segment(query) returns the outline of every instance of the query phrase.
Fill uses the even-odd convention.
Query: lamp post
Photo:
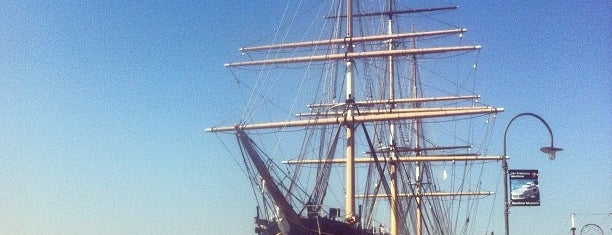
[[[508,190],[508,172],[506,140],[508,128],[509,128],[513,121],[520,117],[525,116],[531,116],[536,118],[542,122],[546,127],[550,135],[550,146],[540,148],[541,151],[547,154],[550,160],[554,160],[555,158],[556,152],[564,150],[561,148],[554,147],[554,143],[553,134],[551,129],[544,119],[537,115],[533,113],[520,113],[512,118],[506,127],[504,131],[503,144],[503,148],[502,167],[504,175],[504,211],[505,231],[505,235],[509,235],[509,213]]]

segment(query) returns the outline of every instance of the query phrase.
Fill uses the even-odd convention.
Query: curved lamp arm
[[[506,156],[506,143],[507,133],[509,128],[513,121],[522,116],[531,116],[536,118],[542,122],[544,124],[548,131],[550,136],[550,146],[548,146],[540,148],[541,151],[547,154],[548,154],[550,160],[554,160],[556,156],[556,152],[564,150],[561,148],[554,147],[554,139],[552,131],[550,127],[544,119],[537,115],[533,113],[525,112],[527,113],[521,113],[512,118],[505,128],[503,142],[504,146],[503,147],[503,154],[505,158]]]

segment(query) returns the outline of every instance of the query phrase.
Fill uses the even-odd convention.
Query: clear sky
[[[232,75],[222,64],[240,57],[237,48],[273,32],[285,3],[277,1],[43,1],[21,1],[1,0],[0,5],[0,234],[252,234],[252,221],[255,211],[248,181],[215,135],[202,132],[205,127],[236,122],[242,108]],[[569,234],[571,212],[577,213],[578,227],[591,222],[600,224],[607,233],[612,232],[611,216],[589,215],[612,212],[612,5],[609,1],[570,2],[566,1],[458,1],[457,25],[469,28],[468,39],[483,46],[479,65],[480,93],[488,104],[504,107],[506,111],[499,115],[490,151],[501,156],[503,127],[515,114],[528,111],[541,115],[553,129],[556,144],[564,149],[553,162],[548,160],[537,150],[549,141],[545,128],[533,118],[517,120],[509,132],[510,168],[539,168],[544,179],[542,207],[511,208],[511,228],[514,234]],[[502,197],[496,199],[492,229],[497,235],[503,232]],[[501,196],[501,175],[490,175],[499,180]]]

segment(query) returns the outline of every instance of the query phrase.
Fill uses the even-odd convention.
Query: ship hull
[[[288,231],[281,231],[281,234],[286,235],[326,235],[324,234],[332,235],[373,235],[372,231],[361,229],[349,224],[343,222],[330,219],[328,218],[317,217],[313,218],[301,218],[299,223],[288,222]]]

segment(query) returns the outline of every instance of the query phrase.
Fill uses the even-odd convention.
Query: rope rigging
[[[415,209],[422,209],[424,230],[431,234],[454,234],[459,231],[463,234],[471,234],[476,216],[475,212],[478,207],[477,196],[449,196],[442,199],[422,195],[437,193],[449,188],[454,192],[480,190],[484,164],[479,169],[472,164],[407,162],[399,162],[399,158],[404,152],[397,151],[397,145],[419,150],[408,156],[418,156],[432,154],[462,154],[464,150],[421,151],[429,147],[450,142],[454,144],[460,142],[470,146],[476,142],[473,130],[475,117],[465,117],[468,128],[464,130],[444,123],[463,121],[463,118],[444,119],[440,118],[394,121],[395,127],[399,134],[391,140],[388,126],[390,122],[377,123],[370,127],[361,122],[365,143],[357,147],[367,150],[374,163],[367,165],[367,172],[358,176],[365,194],[377,195],[384,190],[390,205],[391,188],[390,181],[391,164],[397,167],[398,192],[406,194],[396,200],[400,231],[414,233],[416,221]],[[249,138],[256,151],[260,153],[267,168],[272,174],[283,195],[294,208],[300,208],[299,215],[306,210],[308,217],[317,218],[326,201],[326,196],[336,193],[342,195],[342,186],[333,185],[332,161],[339,152],[336,146],[343,143],[339,135],[346,121],[335,127],[308,128],[287,130],[282,128],[267,131],[278,133],[272,144],[271,156],[297,157],[297,161],[317,158],[320,162],[310,169],[300,165],[281,168]],[[343,61],[331,61],[317,64],[309,63],[291,66],[262,65],[253,86],[247,85],[234,75],[239,87],[252,90],[241,120],[252,120],[257,113],[267,113],[262,106],[270,104],[287,116],[293,115],[295,105],[303,101],[297,98],[304,93],[305,83],[314,81],[314,103],[337,104],[338,94],[343,94],[346,80],[338,66]],[[391,79],[395,82],[398,97],[409,97],[413,92],[416,97],[423,97],[429,91],[458,95],[461,91],[475,91],[475,83],[464,87],[458,84],[470,81],[447,79],[446,75],[435,73],[419,62],[418,69],[402,71],[390,79],[387,70],[392,69],[399,71],[408,64],[416,63],[416,57],[402,58],[390,67],[383,58],[357,60],[354,73],[363,92],[355,92],[367,100],[384,100],[390,96],[388,88]],[[241,145],[243,170],[250,180],[257,203],[258,218],[260,208],[268,218],[276,206],[268,192],[264,192],[266,182],[262,181],[253,164],[249,162]],[[285,107],[276,104],[271,93],[281,78],[270,76],[272,69],[280,69],[286,75],[294,75],[293,70],[306,70],[294,90],[284,90],[283,98],[291,99],[291,106]],[[361,223],[365,227],[372,227],[378,212],[385,209],[377,209],[378,196],[362,198],[359,215],[365,220]],[[412,76],[422,76],[421,70],[431,73],[434,77],[455,85],[455,91],[432,89],[437,84],[419,79],[411,80]],[[378,104],[364,107],[369,110],[389,111],[400,108],[418,108],[429,107],[424,103],[417,103],[412,107],[408,104]],[[345,106],[314,108],[314,115],[309,120],[315,122],[318,118],[331,116],[342,108],[354,108],[350,104]],[[337,39],[343,27],[340,6],[337,10],[330,10],[331,15],[336,15],[332,31],[321,31],[320,35],[328,34]],[[285,50],[267,50],[266,59],[283,53],[290,55],[310,53],[305,49]],[[441,167],[450,170],[450,181],[439,183],[434,171]],[[366,52],[372,48],[383,49],[387,42],[355,44]],[[286,142],[285,137],[292,131],[304,131],[304,135],[299,138],[300,143]],[[330,45],[312,49],[312,53],[324,50],[336,55],[342,45]],[[358,28],[363,36],[376,30],[368,24],[359,21]],[[297,14],[291,15],[285,7],[282,22],[289,22],[288,27],[293,26]],[[282,34],[280,24],[273,37],[273,41],[286,41],[289,33]],[[425,131],[429,124],[446,124],[439,130]],[[393,41],[397,47],[410,47],[408,40]],[[323,69],[314,80],[310,71],[317,66]],[[379,151],[384,146],[390,147],[394,153]],[[442,103],[446,106],[460,105],[458,101]],[[356,12],[369,12],[358,5]],[[286,94],[295,92],[297,96],[287,98]],[[488,145],[479,145],[476,149],[487,149]],[[469,138],[461,139],[458,134],[467,134]],[[485,140],[490,138],[490,129],[487,129]],[[381,22],[387,20],[385,15],[379,17]],[[300,148],[288,149],[289,144]],[[475,182],[470,178],[477,175]],[[386,222],[383,218],[376,222]],[[371,137],[368,132],[374,130]],[[298,5],[303,8],[301,0]],[[420,169],[418,174],[415,168]]]

